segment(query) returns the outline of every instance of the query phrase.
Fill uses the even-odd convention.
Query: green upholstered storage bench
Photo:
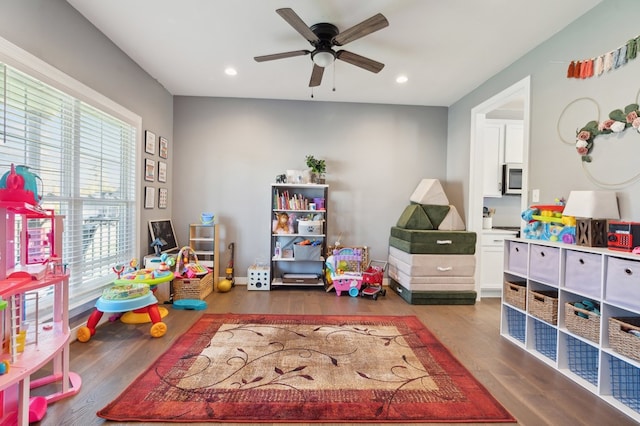
[[[396,281],[390,278],[389,281],[389,287],[407,302],[414,305],[474,305],[477,295],[476,291],[412,291],[407,289]]]
[[[389,242],[390,246],[411,254],[475,254],[476,240],[476,232],[460,231],[415,230],[401,228],[393,226],[391,230],[390,238]]]

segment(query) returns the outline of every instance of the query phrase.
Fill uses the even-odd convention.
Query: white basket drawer
[[[608,258],[607,271],[605,285],[605,300],[636,310],[640,310],[640,262],[638,261],[610,257]]]
[[[536,245],[531,245],[529,249],[530,251],[529,277],[534,280],[549,284],[558,285],[559,279],[559,256],[560,252],[559,248]]]
[[[522,274],[526,274],[527,272],[528,244],[524,243],[510,241],[508,244],[508,260],[507,267],[509,271]]]
[[[565,287],[595,298],[600,298],[601,294],[602,256],[599,254],[587,253],[578,251],[566,250],[565,269],[565,280],[564,278]]]

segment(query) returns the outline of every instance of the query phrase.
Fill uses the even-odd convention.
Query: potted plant
[[[326,164],[325,160],[316,159],[313,155],[308,155],[305,157],[306,165],[310,168],[311,172],[311,183],[324,183],[325,181]]]

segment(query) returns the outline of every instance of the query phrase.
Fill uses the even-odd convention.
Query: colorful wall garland
[[[595,76],[599,76],[614,69],[617,69],[629,61],[636,58],[640,49],[640,35],[635,38],[629,40],[626,44],[621,46],[614,50],[593,58],[571,61],[567,70],[567,78],[585,79]]]

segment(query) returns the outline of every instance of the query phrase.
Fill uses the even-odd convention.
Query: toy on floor
[[[367,296],[376,301],[379,295],[386,296],[386,291],[382,286],[384,274],[387,266],[387,261],[381,261],[371,260],[367,269],[363,272],[362,287],[360,294],[361,297]]]
[[[234,271],[234,258],[235,244],[236,243],[232,242],[228,245],[228,249],[230,250],[230,257],[226,270],[226,280],[230,281],[232,287],[235,286]]]
[[[226,279],[220,281],[217,286],[218,292],[220,292],[224,293],[230,291],[232,287],[232,282]]]
[[[355,297],[359,295],[363,277],[361,268],[362,258],[362,250],[358,248],[343,248],[338,250],[334,250],[332,254],[326,258],[325,264],[330,275],[332,283],[337,295],[340,296],[342,291],[346,291],[350,296]]]
[[[42,396],[37,396],[33,397],[30,397],[29,406],[29,423],[33,423],[41,421],[44,417],[46,413],[48,407],[48,403],[46,398]]]
[[[158,284],[173,280],[174,276],[171,271],[158,269],[154,270],[145,269],[131,271],[123,275],[118,274],[118,279],[114,280],[114,285],[104,290],[102,295],[96,302],[95,309],[90,316],[86,326],[81,326],[77,332],[77,339],[81,342],[87,342],[96,332],[96,327],[104,312],[113,313],[127,312],[121,318],[123,322],[132,323],[138,323],[153,322],[150,332],[153,337],[162,337],[167,331],[166,325],[161,319],[169,313],[166,309],[158,306],[158,301],[153,294]],[[133,268],[137,267],[137,262],[132,261],[129,265]]]
[[[195,299],[182,299],[174,301],[173,306],[174,309],[189,310],[202,310],[206,309],[207,305],[206,301]]]

